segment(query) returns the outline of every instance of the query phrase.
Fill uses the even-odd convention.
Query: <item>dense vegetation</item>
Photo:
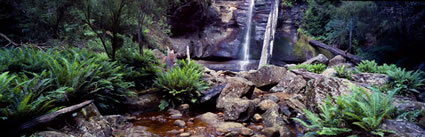
[[[365,58],[366,59],[375,60],[380,63],[390,63],[409,68],[422,68],[417,64],[421,64],[425,59],[421,52],[415,49],[423,47],[425,36],[423,24],[423,18],[425,17],[424,2],[398,1],[389,2],[387,1],[338,1],[316,0],[291,0],[291,3],[307,3],[308,7],[306,11],[300,31],[304,32],[311,37],[344,50],[347,50]]]

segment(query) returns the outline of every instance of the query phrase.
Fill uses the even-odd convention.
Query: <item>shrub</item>
[[[305,110],[306,117],[311,124],[307,124],[307,123],[299,119],[294,119],[304,125],[311,132],[307,133],[310,135],[314,134],[323,135],[338,135],[350,132],[355,133],[359,133],[352,131],[358,128],[371,134],[383,136],[387,132],[391,132],[379,128],[379,126],[385,117],[389,117],[390,111],[392,111],[394,107],[391,104],[392,99],[397,90],[390,91],[387,95],[383,95],[379,90],[375,89],[371,89],[373,93],[371,95],[362,88],[358,87],[353,87],[352,94],[351,96],[342,96],[334,97],[335,105],[332,104],[329,97],[323,102],[325,103],[319,105],[320,112],[318,116],[307,110]]]
[[[401,91],[400,94],[406,94],[412,91],[416,93],[419,93],[418,89],[422,86],[424,85],[425,79],[423,79],[423,72],[419,71],[420,70],[414,71],[407,71],[404,69],[398,68],[391,71],[388,71],[387,73],[391,80],[391,82],[390,83],[393,88],[400,88]]]
[[[120,64],[124,66],[123,71],[125,72],[124,77],[125,81],[133,82],[135,85],[136,89],[145,89],[150,88],[153,86],[156,76],[161,70],[161,65],[154,55],[152,51],[147,49],[143,49],[143,55],[140,55],[136,48],[126,47],[119,50],[117,55],[117,59]]]
[[[375,73],[377,72],[377,66],[378,66],[376,62],[374,61],[365,60],[361,61],[356,67],[356,71],[358,72],[362,72]]]
[[[0,72],[20,73],[21,72],[34,72],[39,73],[46,69],[47,69],[47,63],[50,61],[49,54],[44,52],[29,48],[16,48],[12,49],[6,49],[0,50],[0,63],[2,64],[0,67]]]
[[[319,74],[323,72],[326,68],[326,65],[322,64],[300,64],[296,66],[289,69],[304,69],[310,72],[316,73]]]
[[[1,125],[10,125],[7,127],[11,129],[15,128],[24,122],[51,111],[57,110],[59,107],[54,104],[55,100],[55,91],[51,91],[51,82],[49,79],[43,78],[46,73],[42,73],[41,75],[34,74],[31,78],[25,76],[17,77],[13,75],[9,75],[7,72],[0,75],[0,121]]]
[[[377,67],[377,73],[386,74],[390,73],[388,72],[396,71],[398,69],[402,69],[396,66],[397,65],[392,64],[390,65],[384,64],[382,65]]]
[[[154,84],[162,91],[163,98],[159,107],[162,110],[169,106],[173,107],[179,104],[188,103],[197,103],[198,99],[201,95],[199,91],[204,90],[208,87],[207,83],[201,79],[202,74],[204,70],[200,65],[195,63],[192,61],[187,63],[186,61],[178,61],[178,65],[174,67],[166,72],[160,73],[159,74]]]
[[[336,66],[332,68],[336,71],[336,76],[340,78],[345,78],[351,80],[352,80],[351,73],[350,71],[346,70],[346,66]]]

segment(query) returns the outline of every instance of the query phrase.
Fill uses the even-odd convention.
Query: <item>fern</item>
[[[357,72],[361,72],[376,73],[378,68],[377,68],[378,66],[376,62],[372,60],[373,61],[366,60],[361,61],[356,67],[356,70]]]
[[[351,76],[351,72],[347,70],[346,71],[346,66],[336,66],[332,68],[336,71],[336,76],[340,78],[345,78],[350,80],[354,80],[353,79]]]
[[[304,69],[310,72],[316,73],[320,74],[321,73],[326,69],[326,65],[322,64],[300,64],[298,65],[297,65],[293,67],[289,68],[290,69]]]
[[[414,93],[419,93],[418,89],[420,89],[420,87],[424,86],[425,82],[425,80],[422,76],[423,74],[424,73],[418,70],[416,71],[407,71],[404,69],[399,68],[392,71],[389,71],[387,72],[389,77],[390,77],[391,81],[390,83],[393,88],[399,88],[401,92],[399,93],[402,94],[406,94],[411,91],[416,92]]]
[[[206,82],[201,79],[202,74],[204,69],[198,64],[191,62],[187,63],[182,61],[178,61],[178,65],[170,70],[166,72],[159,74],[155,82],[156,86],[163,91],[163,99],[168,103],[162,103],[160,108],[164,108],[169,104],[173,107],[176,105],[184,103],[197,103],[198,99],[201,95],[199,91],[204,90],[208,87]]]

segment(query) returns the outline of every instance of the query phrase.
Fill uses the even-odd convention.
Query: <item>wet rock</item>
[[[261,67],[259,70],[254,70],[250,71],[246,74],[243,75],[243,77],[250,81],[252,81],[258,89],[259,88],[265,90],[267,90],[278,84],[285,76],[287,70],[283,67],[269,65]]]
[[[187,125],[186,124],[183,120],[175,120],[174,123],[174,125],[179,126],[177,127],[183,128]]]
[[[198,118],[202,121],[208,124],[213,125],[217,123],[221,122],[221,121],[218,116],[219,115],[209,112],[202,114],[196,117]]]
[[[388,130],[391,130],[396,132],[396,136],[416,137],[424,137],[425,135],[425,130],[424,130],[418,126],[416,124],[405,121],[386,120],[381,124],[380,128]]]
[[[161,136],[152,133],[148,131],[146,127],[140,126],[136,126],[128,128],[124,134],[127,137],[159,137]]]
[[[323,64],[327,64],[329,59],[325,56],[323,54],[319,54],[318,56],[312,58],[307,60],[308,61],[306,61],[301,64],[319,64],[319,63]]]
[[[191,134],[187,132],[183,133],[182,133],[178,136],[183,137],[189,137]]]
[[[339,55],[336,56],[330,60],[329,59],[328,67],[338,66],[339,65],[343,65],[346,61],[346,60],[343,56]]]
[[[281,117],[280,113],[279,115],[279,107],[275,102],[268,100],[264,100],[263,102],[258,105],[261,110],[266,111],[261,115],[263,118],[263,122],[265,127],[277,129],[279,133],[279,135],[285,136],[289,135],[289,132],[287,128],[286,127],[286,123],[284,117]]]
[[[241,123],[233,122],[224,122],[224,120],[222,119],[216,114],[209,112],[202,114],[197,116],[197,118],[206,123],[210,126],[216,128],[218,132],[223,133],[223,134],[234,129],[240,128],[244,128],[244,127]]]
[[[69,135],[61,132],[53,131],[43,131],[35,133],[31,136],[47,137],[72,137]]]
[[[172,119],[178,119],[182,118],[182,114],[174,114],[169,117]]]
[[[389,82],[389,78],[388,76],[384,74],[368,73],[357,73],[359,74],[354,74],[350,77],[352,77],[354,81],[367,84],[373,86],[371,85],[381,86]]]
[[[275,92],[293,93],[298,93],[303,89],[305,88],[307,82],[302,78],[304,77],[295,74],[291,72],[287,72],[285,76],[283,78],[276,86],[269,90]]]
[[[228,130],[228,134],[225,135],[227,136],[236,136],[238,135],[249,136],[253,135],[254,132],[251,129],[244,127],[240,128],[228,128],[229,132]]]
[[[203,95],[200,101],[202,103],[209,101],[209,100],[219,96],[219,95],[223,89],[224,89],[225,85],[217,85],[213,87],[208,89],[209,90],[201,91],[202,96]]]
[[[264,100],[270,100],[276,103],[280,101],[280,100],[276,95],[270,94],[266,94],[268,95],[264,96]]]
[[[179,131],[175,129],[169,131],[167,131],[167,134],[170,134],[175,135],[179,133]]]
[[[121,129],[127,124],[128,120],[127,118],[121,115],[107,115],[109,116],[104,116],[104,117],[108,122],[112,128],[119,129]]]
[[[251,97],[251,99],[260,98],[264,95],[263,94],[267,93],[266,92],[261,90],[262,89],[255,88]]]
[[[148,111],[153,111],[158,109],[158,106],[160,102],[160,96],[157,94],[151,93],[147,93],[149,94],[146,94],[138,96],[127,98],[129,99],[125,102],[125,106],[126,104],[128,110],[133,113],[140,113]]]

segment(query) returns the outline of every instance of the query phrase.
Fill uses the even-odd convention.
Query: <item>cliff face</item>
[[[182,17],[181,20],[174,20],[174,22],[181,22],[175,24],[181,24],[172,26],[173,30],[191,30],[186,32],[178,31],[180,35],[170,38],[173,48],[177,52],[180,57],[186,56],[186,47],[189,46],[191,57],[199,59],[216,59],[224,60],[239,59],[241,56],[242,43],[246,30],[247,14],[249,6],[249,0],[214,0],[208,9],[203,10],[203,14],[191,9],[197,9],[196,5],[184,7],[179,10],[186,11],[174,14],[173,16]],[[250,51],[253,59],[259,59],[268,17],[271,10],[271,0],[256,0],[252,24],[254,29],[251,34],[253,38],[251,41]]]

